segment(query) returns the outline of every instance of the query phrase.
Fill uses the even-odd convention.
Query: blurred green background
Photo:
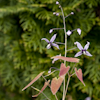
[[[60,63],[62,62],[57,61],[53,65],[50,57],[60,54],[64,55],[64,45],[60,45],[60,50],[55,49],[57,48],[52,48],[48,50],[46,48],[47,43],[40,39],[44,37],[50,39],[54,33],[58,33],[57,34],[56,42],[64,42],[64,34],[63,30],[57,30],[50,34],[48,33],[51,28],[63,28],[63,21],[61,16],[57,16],[53,15],[53,12],[60,12],[59,6],[55,4],[57,0],[0,0],[0,100],[46,100],[44,96],[41,94],[36,98],[32,98],[32,95],[39,93],[30,87],[22,92],[22,88],[27,85],[30,81],[42,71],[46,71],[45,74],[46,76],[50,67],[55,67],[60,68]],[[88,40],[90,42],[90,46],[88,51],[94,56],[90,57],[83,55],[79,57],[80,61],[77,65],[77,68],[82,68],[84,80],[86,86],[84,87],[82,83],[77,79],[76,75],[72,76],[66,97],[66,100],[83,100],[89,96],[94,100],[100,100],[100,0],[59,0],[59,1],[63,8],[64,12],[66,16],[73,11],[75,15],[72,15],[66,19],[66,26],[67,30],[72,30],[79,27],[82,31],[80,37],[77,32],[73,32],[69,38],[68,36],[68,49],[75,47],[74,42],[78,41],[84,46]],[[42,77],[32,85],[40,89],[41,89],[44,83],[44,79]],[[51,92],[48,86],[44,92],[51,100],[55,100],[55,99]],[[76,49],[75,50],[69,51],[67,56],[72,57],[80,50]],[[62,85],[57,94],[59,100],[61,100],[63,88]],[[58,71],[51,76],[46,78],[51,80],[54,77],[59,75]],[[67,63],[67,65],[73,66],[73,63]],[[67,76],[66,79],[67,82]]]

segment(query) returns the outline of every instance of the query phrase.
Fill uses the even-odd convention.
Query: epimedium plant
[[[63,23],[64,27],[62,28],[53,28],[49,30],[50,35],[54,30],[58,30],[63,29],[64,31],[65,39],[65,43],[57,42],[55,42],[55,40],[57,36],[57,34],[55,34],[51,37],[50,42],[47,38],[43,38],[40,40],[44,40],[48,43],[46,48],[49,49],[53,46],[60,50],[59,45],[60,44],[66,45],[65,46],[65,55],[63,56],[60,55],[62,54],[57,55],[52,57],[51,59],[53,59],[52,62],[53,64],[56,60],[60,60],[59,59],[64,61],[64,63],[61,63],[60,68],[61,69],[59,69],[55,67],[51,67],[48,72],[48,75],[44,76],[45,71],[44,71],[40,73],[27,85],[22,89],[22,91],[29,87],[30,85],[35,90],[39,91],[39,93],[35,95],[31,96],[33,97],[37,97],[41,92],[48,100],[50,100],[43,92],[47,86],[49,86],[53,95],[55,95],[56,100],[58,100],[57,96],[56,94],[63,82],[63,91],[62,100],[66,100],[65,99],[67,93],[70,80],[71,77],[76,74],[77,78],[81,81],[84,86],[85,86],[85,84],[83,80],[83,78],[82,69],[77,69],[75,66],[77,65],[75,64],[79,62],[79,58],[74,58],[80,56],[83,54],[89,56],[93,56],[86,50],[89,48],[90,42],[87,41],[87,43],[84,47],[84,49],[81,44],[77,41],[74,43],[80,51],[77,53],[76,53],[74,57],[69,57],[67,57],[67,50],[68,52],[67,44],[68,40],[67,42],[67,37],[71,35],[74,32],[72,31],[77,31],[80,36],[81,34],[81,29],[79,28],[72,30],[70,30],[66,31],[66,26],[65,19],[69,16],[74,14],[72,11],[69,15],[65,16],[62,7],[58,1],[56,1],[56,3],[59,7],[61,9],[61,13],[56,12],[52,13],[57,16],[61,16],[63,20]],[[41,77],[41,76],[43,77],[45,81],[44,85],[41,90],[38,89],[32,86],[31,85]],[[55,71],[59,71],[59,78],[55,77],[51,80],[52,81],[46,79],[46,77],[54,73]],[[68,67],[67,62],[71,62],[75,63],[74,66],[69,66]],[[68,79],[66,84],[65,80],[66,78],[65,79],[65,76],[68,75]],[[51,69],[56,69],[53,71],[51,71]],[[76,48],[73,48],[69,50],[75,49]],[[50,83],[51,82],[51,85]]]

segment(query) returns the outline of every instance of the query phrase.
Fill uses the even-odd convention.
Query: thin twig
[[[58,100],[56,93],[55,96],[56,100]]]
[[[46,78],[42,75],[42,76],[46,82],[47,82]],[[56,100],[58,100],[57,95],[56,97],[56,93],[55,96]],[[51,88],[50,84],[47,85]]]
[[[76,63],[75,63],[70,73],[71,75],[72,73],[72,72],[76,65]]]
[[[59,71],[57,70],[55,70],[53,71],[47,75],[43,76],[45,77],[49,76],[55,72],[55,71]]]
[[[61,44],[65,45],[65,43],[57,42],[53,42],[57,44]]]
[[[74,73],[70,75],[70,77],[74,75],[75,74],[77,73]]]
[[[58,30],[63,29],[65,28],[52,28],[52,30]]]
[[[64,100],[65,100],[65,97],[67,92],[70,79],[70,75],[68,75],[68,79],[66,87],[65,95],[64,96]]]
[[[74,48],[66,50],[67,53],[68,51],[76,49],[77,47]]]
[[[41,92],[47,99],[48,100],[52,100],[50,99],[40,90],[32,86],[31,87],[37,91]]]

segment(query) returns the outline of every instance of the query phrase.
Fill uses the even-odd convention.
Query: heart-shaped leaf
[[[64,77],[65,76],[62,76],[57,79],[56,77],[52,79],[51,84],[51,90],[54,96],[60,87],[63,81]]]
[[[36,97],[42,92],[43,92],[48,85],[50,81],[49,79],[47,82],[46,81],[44,85],[38,94],[32,96],[32,97]]]
[[[65,63],[61,63],[60,71],[59,76],[65,75],[69,70],[70,68],[70,66],[67,66],[67,67],[63,64]]]
[[[85,83],[83,81],[83,77],[82,70],[80,69],[77,70],[75,67],[75,71],[78,78],[83,84],[85,87]]]
[[[22,91],[23,91],[31,85],[41,77],[44,72],[45,71],[42,72],[35,77],[29,84],[22,89]]]
[[[65,61],[72,62],[77,62],[75,63],[79,62],[79,59],[77,58],[67,57],[61,56],[55,56],[50,59],[52,59],[57,58]]]

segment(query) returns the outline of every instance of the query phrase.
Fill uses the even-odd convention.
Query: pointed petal
[[[87,43],[84,48],[86,50],[89,48],[90,42],[87,41]]]
[[[87,50],[86,53],[87,56],[92,56]]]
[[[51,84],[51,90],[54,96],[60,87],[63,81],[64,77],[65,76],[62,76],[57,79],[56,77],[52,79]]]
[[[55,34],[51,37],[50,42],[54,42],[55,38],[56,40],[56,35],[58,34]]]
[[[85,83],[83,81],[83,77],[82,70],[80,69],[77,70],[77,68],[75,68],[75,72],[78,78],[83,84],[85,87]]]
[[[38,94],[32,96],[32,97],[36,97],[42,92],[43,92],[48,85],[50,81],[49,79],[47,82],[46,81],[44,85]]]
[[[52,61],[53,65],[54,63],[54,62],[58,60],[58,58],[54,58]],[[55,56],[61,56],[61,54],[57,55]]]
[[[78,56],[82,55],[82,51],[78,51],[80,52],[76,53],[74,57],[78,57]]]
[[[54,62],[58,60],[58,58],[56,58],[52,60],[53,65],[54,63]]]
[[[78,42],[73,43],[76,45],[77,45],[78,49],[81,50],[83,49],[82,45]]]
[[[78,27],[77,31],[80,36],[81,33],[81,29],[79,28]]]
[[[77,62],[75,63],[79,62],[79,59],[77,58],[67,57],[61,56],[55,56],[50,59],[57,58],[65,61],[72,62]]]
[[[51,45],[49,43],[46,48],[49,49],[51,48]]]
[[[70,36],[72,32],[69,30],[65,33],[69,36]]]
[[[29,84],[22,89],[22,91],[29,87],[31,85],[41,77],[44,72],[45,71],[42,72],[35,77]]]
[[[40,39],[43,40],[45,40],[48,44],[49,42],[49,40],[45,38]]]
[[[58,48],[59,50],[60,48],[58,47],[60,46],[54,43],[52,43],[52,46],[54,46]]]
[[[63,64],[65,63],[61,63],[60,71],[59,76],[65,75],[69,70],[70,68],[70,66],[67,66],[67,67]]]

